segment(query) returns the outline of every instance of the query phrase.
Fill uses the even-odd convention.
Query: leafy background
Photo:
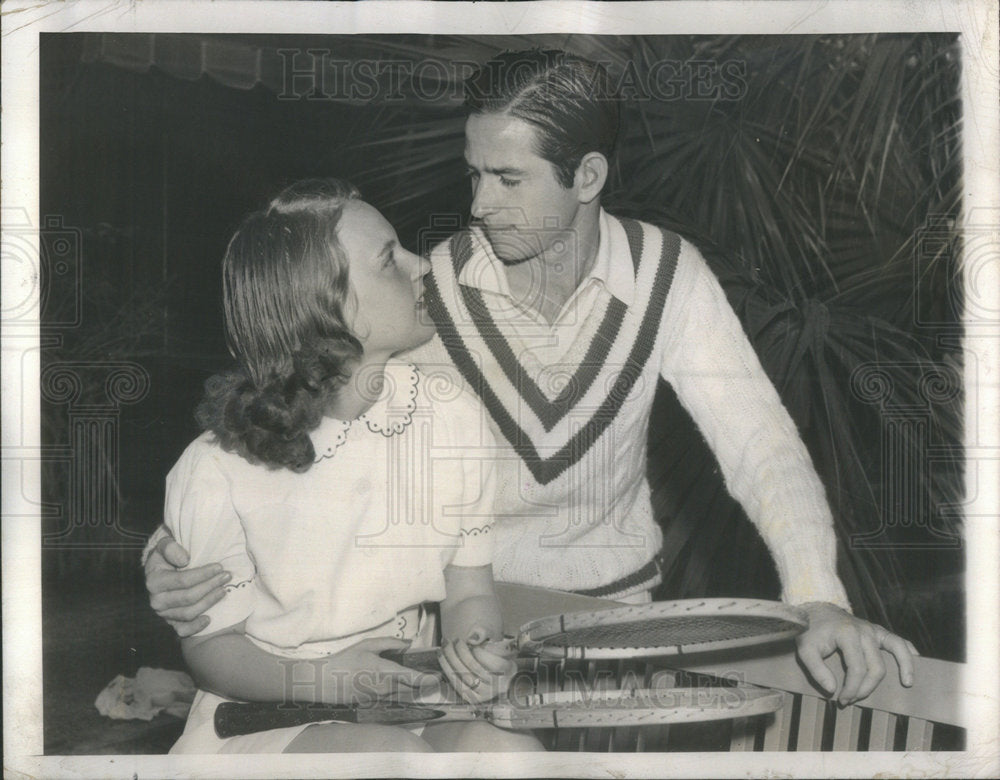
[[[41,207],[77,232],[84,272],[81,301],[55,290],[48,301],[44,362],[133,360],[149,371],[151,391],[143,402],[121,410],[120,463],[111,464],[124,527],[144,535],[159,522],[164,474],[196,432],[191,416],[203,379],[224,362],[217,262],[237,220],[284,183],[309,174],[350,177],[397,228],[404,243],[417,250],[451,218],[464,220],[470,204],[462,157],[463,124],[457,64],[478,62],[505,48],[560,47],[606,62],[614,78],[637,77],[639,87],[626,89],[625,120],[606,198],[607,208],[667,225],[699,246],[714,269],[812,453],[835,511],[841,576],[857,612],[911,637],[925,654],[958,660],[964,655],[964,562],[960,544],[962,373],[958,226],[961,222],[961,115],[957,37],[950,34],[815,36],[154,36],[154,52],[222,47],[233,60],[279,61],[279,50],[319,48],[351,60],[455,63],[378,91],[373,99],[352,99],[237,78],[235,66],[208,74],[195,63],[109,55],[115,46],[135,49],[136,36],[42,35]],[[778,582],[766,549],[723,487],[715,461],[667,385],[660,386],[649,438],[649,474],[671,561],[660,596],[675,598],[707,594],[778,596]],[[115,546],[114,529],[87,527],[88,545],[45,549],[45,593],[66,595],[96,581],[143,598],[133,544]],[[690,74],[697,63],[735,68],[737,91],[649,100],[640,86],[665,61]],[[64,506],[68,482],[62,463],[45,464],[46,506]],[[52,445],[68,439],[65,406],[45,404],[42,435]],[[81,305],[80,325],[61,328],[59,311]],[[57,511],[44,521],[52,528],[68,521]]]
[[[629,99],[606,201],[607,208],[669,226],[701,247],[715,269],[764,364],[803,434],[835,506],[841,574],[857,612],[902,632],[931,654],[960,654],[952,579],[935,594],[925,588],[928,569],[957,571],[959,527],[951,509],[961,502],[961,465],[956,449],[929,464],[935,448],[946,453],[961,442],[961,365],[954,228],[960,218],[961,173],[957,38],[938,34],[810,37],[584,37],[496,41],[497,47],[556,46],[605,62]],[[669,389],[663,386],[650,438],[650,477],[672,567],[659,596],[778,592],[767,553],[719,480],[714,460]],[[379,149],[378,162],[358,166],[352,174],[403,229],[426,225],[426,204],[463,187],[462,119],[403,110],[382,112],[372,126],[354,129],[358,150]],[[641,81],[665,61],[717,70],[736,64],[742,88],[695,99],[696,83],[675,100],[647,99]],[[481,54],[482,41],[452,43],[451,57],[474,60]],[[927,235],[940,239],[927,250]],[[416,46],[410,57],[427,56]]]

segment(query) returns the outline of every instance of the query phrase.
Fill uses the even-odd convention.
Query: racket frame
[[[512,697],[504,701],[479,705],[425,703],[403,704],[381,702],[364,706],[310,705],[297,706],[275,703],[222,702],[217,706],[214,717],[217,736],[225,738],[277,728],[331,722],[405,725],[436,722],[466,722],[482,720],[504,728],[523,729],[573,727],[607,727],[686,723],[747,717],[771,713],[781,708],[784,696],[780,692],[748,685],[714,687],[580,690],[533,693]]]
[[[523,657],[533,656],[546,660],[573,659],[614,659],[682,655],[755,646],[794,638],[808,628],[808,618],[803,610],[780,602],[754,599],[713,598],[709,599],[689,599],[633,605],[622,605],[588,611],[577,611],[547,616],[529,621],[521,626],[517,637],[488,643],[495,652]],[[776,629],[730,639],[683,643],[630,646],[603,646],[596,644],[552,644],[552,638],[574,630],[585,629],[592,633],[601,626],[617,626],[670,617],[739,618],[759,618],[781,621],[785,624]],[[437,657],[440,648],[427,649],[387,651],[380,654],[385,658],[410,668],[430,673],[441,673]]]
[[[622,606],[592,611],[577,611],[535,619],[521,626],[515,643],[520,653],[534,655],[547,659],[606,659],[681,655],[754,646],[793,638],[808,628],[808,618],[803,610],[780,602],[729,598],[725,599],[691,599]],[[605,646],[578,643],[553,644],[553,639],[581,629],[591,632],[603,625],[617,627],[670,617],[715,618],[760,618],[785,623],[775,628],[753,635],[711,641],[637,646]]]

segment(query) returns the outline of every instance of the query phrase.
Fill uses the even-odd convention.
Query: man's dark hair
[[[537,153],[555,166],[556,177],[564,187],[572,186],[575,173],[584,155],[596,151],[610,159],[614,150],[620,119],[620,106],[606,70],[602,65],[559,50],[506,51],[482,66],[465,81],[465,105],[472,114],[505,113],[529,123],[537,128]]]

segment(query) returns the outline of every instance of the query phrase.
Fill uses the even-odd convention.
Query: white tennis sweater
[[[582,591],[615,582],[647,566],[662,544],[662,531],[654,519],[646,473],[647,433],[658,375],[669,381],[716,455],[728,488],[760,532],[775,561],[785,602],[827,601],[849,609],[846,593],[836,574],[836,548],[832,519],[823,487],[793,423],[758,360],[720,286],[697,249],[676,235],[641,222],[619,219],[601,211],[599,247],[593,269],[551,325],[514,304],[503,267],[479,230],[463,231],[434,250],[424,298],[439,332],[433,341],[407,356],[433,377],[447,375],[479,396],[498,445],[494,572],[500,581]],[[630,583],[618,596],[648,589],[660,580]]]

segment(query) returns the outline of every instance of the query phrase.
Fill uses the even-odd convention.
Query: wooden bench
[[[965,749],[965,724],[961,701],[968,692],[962,664],[926,658],[915,658],[915,684],[909,689],[900,685],[895,660],[883,651],[887,674],[875,691],[859,704],[841,708],[826,698],[807,676],[796,658],[792,642],[763,648],[679,657],[550,665],[541,670],[548,677],[545,686],[590,683],[598,677],[630,678],[647,684],[654,675],[661,685],[666,675],[678,685],[710,681],[736,681],[785,692],[784,707],[772,715],[709,724],[554,730],[542,736],[550,749],[624,752],[699,749],[742,751],[916,751]],[[595,610],[617,605],[613,602],[538,588],[498,584],[506,633],[516,634],[519,626],[534,618],[576,610]],[[836,655],[826,662],[841,683],[844,675]]]

